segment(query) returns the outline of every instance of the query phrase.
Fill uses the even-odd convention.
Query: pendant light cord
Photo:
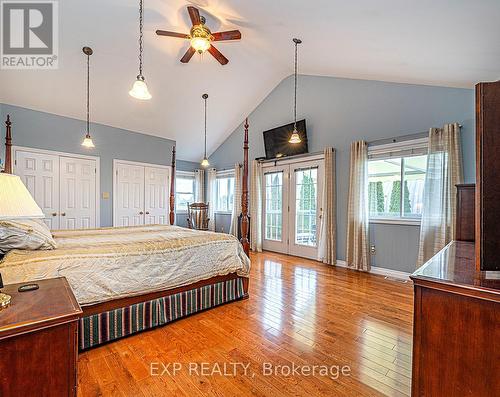
[[[142,57],[143,51],[143,0],[140,0],[139,21],[140,34],[139,37],[139,75],[142,76],[142,65],[143,61]]]
[[[90,55],[87,54],[87,102],[87,136],[91,135],[90,134],[89,122],[90,118],[90,102],[89,98],[90,84]]]
[[[204,153],[204,158],[206,159],[207,138],[207,98],[204,98],[204,126],[205,134]]]
[[[294,131],[296,130],[297,112],[297,68],[298,62],[297,64],[298,50],[298,42],[295,41],[295,53],[294,74]]]

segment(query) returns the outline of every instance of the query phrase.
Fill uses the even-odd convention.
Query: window
[[[194,173],[184,172],[177,172],[176,175],[175,200],[175,204],[176,212],[188,212],[187,204],[195,202],[195,180]]]
[[[234,175],[226,175],[217,176],[216,181],[216,201],[215,212],[232,212],[233,208],[234,193],[235,187],[235,180]]]
[[[383,145],[387,148],[379,147],[369,151],[368,176],[369,213],[371,220],[404,221],[420,221],[423,203],[423,192],[425,180],[427,163],[427,140],[415,140],[408,143],[403,143],[388,145]]]

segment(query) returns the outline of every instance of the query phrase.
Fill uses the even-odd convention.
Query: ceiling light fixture
[[[86,134],[84,139],[81,145],[87,148],[94,148],[95,146],[91,137],[90,132],[90,118],[89,114],[90,104],[89,94],[90,90],[90,57],[93,53],[93,50],[87,46],[82,49],[84,54],[87,56],[87,84],[86,91],[87,89],[86,102]]]
[[[201,162],[201,166],[203,167],[207,167],[209,166],[209,162],[207,156],[206,150],[207,146],[207,102],[208,94],[203,94],[202,97],[204,100],[204,141],[205,139],[204,146],[204,156]]]
[[[213,37],[209,29],[204,26],[205,22],[206,22],[204,17],[200,17],[201,24],[193,26],[190,32],[191,37],[190,42],[191,46],[200,54],[204,53],[206,51],[210,48]]]
[[[129,92],[130,96],[142,100],[148,100],[152,98],[145,81],[145,79],[142,73],[143,67],[142,65],[143,61],[142,57],[143,51],[143,0],[140,0],[139,15],[139,74],[136,79],[131,90]]]
[[[294,126],[292,134],[288,142],[292,144],[296,144],[301,142],[301,139],[297,130],[297,57],[298,59],[297,52],[298,44],[301,44],[302,42],[300,39],[294,38],[293,41],[295,43],[294,74]]]

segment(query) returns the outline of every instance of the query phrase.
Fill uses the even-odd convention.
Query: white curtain
[[[256,252],[262,252],[262,188],[262,165],[258,160],[253,160],[252,164],[250,190],[250,213],[251,245],[251,249]]]
[[[242,209],[241,194],[242,196],[242,170],[240,164],[235,164],[234,175],[235,179],[234,190],[233,203],[233,207],[231,217],[231,222],[230,233],[236,237],[238,237],[238,218],[241,213]]]
[[[319,236],[318,253],[318,260],[328,264],[336,265],[336,174],[335,151],[332,147],[324,149],[324,165],[323,190],[320,212],[321,219],[320,220]]]
[[[442,128],[431,128],[429,134],[429,147],[426,176],[424,188],[424,194],[420,236],[419,252],[416,266],[421,266],[455,237],[456,202],[456,185],[463,182],[462,158],[460,140],[460,129],[458,123],[453,124],[447,124]]]
[[[369,242],[369,224],[368,201],[368,146],[366,142],[362,141],[358,141],[351,144],[350,157],[350,175],[348,205],[347,243],[346,258],[347,266],[356,270],[369,271],[370,267]]]
[[[209,230],[215,231],[215,215],[216,193],[216,176],[217,172],[216,169],[208,169],[207,192],[207,196],[209,207],[209,219],[210,217],[209,226]]]
[[[202,169],[198,169],[196,170],[195,171],[195,201],[199,203],[205,201],[204,199],[205,193],[204,189],[205,181],[205,171]]]

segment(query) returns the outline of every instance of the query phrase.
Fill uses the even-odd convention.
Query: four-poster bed
[[[85,349],[144,330],[168,323],[191,314],[233,301],[248,298],[249,248],[247,233],[249,227],[248,206],[248,120],[245,121],[241,231],[241,244],[232,236],[218,233],[194,231],[174,226],[156,225],[151,226],[59,231],[52,232],[59,248],[51,251],[34,251],[16,250],[9,252],[0,263],[0,271],[7,283],[33,281],[38,279],[66,276],[82,308],[83,314],[79,324],[79,348]],[[139,278],[142,286],[146,285],[150,287],[160,280],[167,280],[168,288],[137,289],[129,294],[123,294],[124,282],[117,286],[108,282],[108,278],[118,280],[123,276],[131,285]],[[5,172],[12,173],[12,133],[10,117],[6,117]],[[174,225],[176,146],[172,150],[172,166],[169,207],[169,224]],[[99,267],[90,268],[86,261],[88,257],[94,262],[98,261]],[[176,285],[171,285],[171,279],[182,280]],[[153,272],[145,278],[143,269]],[[113,293],[106,294],[99,291],[108,291],[114,288]],[[185,278],[183,272],[189,273]]]

